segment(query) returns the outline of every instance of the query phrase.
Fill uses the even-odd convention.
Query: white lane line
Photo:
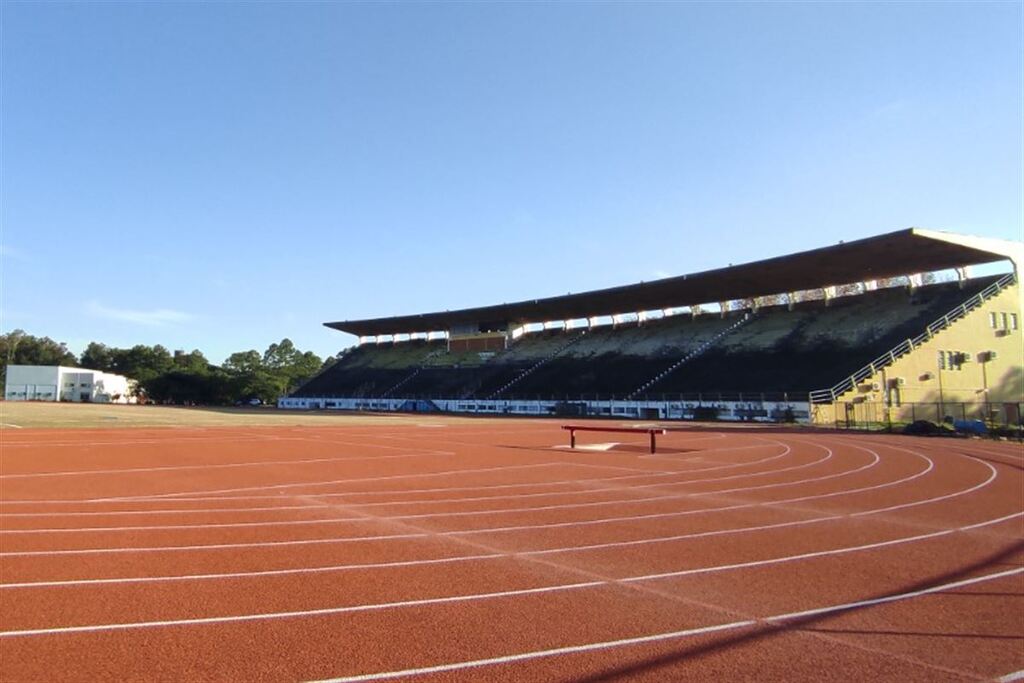
[[[481,659],[460,661],[424,667],[346,676],[321,680],[314,683],[355,683],[400,678],[504,664],[521,661],[671,640],[723,631],[751,627],[761,623],[776,624],[794,620],[805,616],[833,614],[870,606],[900,601],[1007,577],[1021,573],[1024,569],[1013,569],[948,583],[916,591],[824,607],[808,612],[777,615],[765,617],[758,620],[746,620],[658,634],[527,652]]]
[[[784,528],[836,520],[854,516],[839,514],[810,519],[771,524],[641,539],[528,551],[520,551],[448,558],[435,558],[424,560],[385,562],[369,564],[356,564],[216,574],[113,578],[101,579],[86,579],[0,584],[0,589],[13,588],[48,587],[78,585],[140,583],[164,581],[178,581],[235,578],[356,570],[370,568],[383,568],[412,566],[416,564],[442,564],[448,562],[536,556],[651,544]],[[914,505],[928,504],[948,499],[949,494],[916,502]],[[986,485],[995,478],[994,474],[988,480],[954,495],[963,495]],[[857,516],[876,514],[888,511],[892,508],[881,508],[873,510],[859,512]],[[1000,518],[997,522],[1011,519],[1024,513],[1019,513]],[[951,533],[956,530],[944,530],[940,533]],[[747,565],[732,565],[731,569]],[[431,534],[416,534],[423,537]],[[802,555],[797,557],[802,559],[808,556]]]
[[[931,499],[927,502],[935,502],[967,494],[984,487],[997,478],[998,474],[997,470],[989,464],[972,456],[960,456],[966,457],[989,469],[990,474],[989,478],[982,482],[974,486],[959,492],[955,492]],[[919,502],[912,502],[908,503],[898,504],[876,510],[869,513],[863,512],[851,513],[850,516],[855,517],[862,516],[866,514],[874,514],[912,507],[922,504]],[[897,449],[912,453],[914,452],[907,449]]]
[[[281,521],[267,521],[199,524],[136,525],[97,527],[79,527],[31,529],[0,529],[0,534],[11,536],[16,535],[78,533],[98,533],[148,531],[175,531],[205,529],[249,528],[343,524],[348,523],[364,523],[377,522],[378,520],[366,517],[321,518]],[[323,510],[323,507],[312,507],[311,510]],[[400,519],[395,517],[386,519]]]
[[[165,546],[131,547],[117,547],[24,551],[8,551],[0,552],[0,557],[71,556],[78,555],[109,554],[218,550],[248,548],[285,547],[385,541],[418,538],[426,538],[432,534],[418,533],[338,537],[237,543]]]
[[[374,441],[379,435],[368,437],[369,441],[352,441],[333,439],[313,439],[305,437],[282,437],[282,440],[297,441],[302,441],[350,446],[358,448],[372,448],[390,450],[408,451],[410,449],[405,446],[396,446],[381,444]],[[419,452],[428,455],[456,455],[455,451],[446,451],[424,448],[423,449],[421,440],[417,440]]]
[[[757,472],[725,478],[711,479],[689,479],[681,481],[661,481],[628,487],[614,486],[547,492],[490,496],[478,496],[455,498],[418,499],[399,501],[384,501],[365,503],[346,501],[349,505],[361,508],[430,505],[503,500],[516,500],[541,497],[580,496],[606,492],[676,486],[752,476],[762,476],[797,468],[785,468],[764,472]],[[94,511],[64,511],[17,513],[0,512],[0,518],[66,517],[143,515],[152,514],[177,514],[264,511],[278,509],[285,510],[298,509],[292,505],[272,507],[251,507],[196,509],[172,509]],[[650,474],[603,478],[566,480],[559,482],[535,484],[498,485],[498,486],[531,487],[554,485],[561,483],[599,483],[625,480],[684,476],[691,472],[665,472],[655,471]],[[317,498],[363,495],[359,493],[343,494],[317,494]],[[786,445],[783,452],[764,460],[773,460],[788,454],[792,450]],[[163,502],[174,503],[201,499],[171,499]],[[217,500],[244,500],[250,497],[225,497]],[[260,497],[279,501],[280,496]],[[634,499],[639,502],[654,498],[649,497]],[[461,489],[478,490],[473,487],[459,487]],[[387,495],[373,491],[370,495]],[[763,461],[756,461],[748,464],[757,464]],[[301,506],[307,508],[325,506]],[[450,489],[436,489],[444,492]]]
[[[0,552],[0,557],[55,556],[66,555],[205,550],[215,549],[308,545],[406,538],[417,538],[441,536],[460,536],[530,530],[586,526],[637,520],[672,517],[780,505],[796,501],[812,500],[846,495],[885,488],[911,481],[927,474],[935,465],[927,456],[913,453],[928,463],[924,470],[898,480],[865,487],[777,501],[747,503],[693,510],[603,518],[592,520],[458,530],[431,533],[403,534],[372,537],[350,537],[225,544],[71,549],[55,550]],[[877,458],[877,453],[862,447]]]
[[[988,521],[951,529],[947,529],[906,537],[856,546],[820,551],[816,551],[789,556],[739,563],[650,574],[619,579],[620,582],[627,583],[678,577],[765,566],[815,558],[845,554],[867,550],[871,550],[924,540],[933,539],[1000,523],[1024,516],[1022,511]]]
[[[682,493],[659,496],[652,496],[585,503],[541,506],[529,508],[504,508],[448,513],[426,513],[419,515],[399,517],[388,517],[385,519],[416,519],[420,518],[510,513],[615,504],[632,502],[641,503],[649,501],[670,500],[695,495],[707,495]],[[293,522],[283,521],[239,523],[232,525],[164,525],[78,528],[16,529],[0,530],[0,534],[49,533],[58,533],[62,531],[104,531],[183,529],[210,527],[219,528],[234,526],[260,526],[316,523],[315,519]],[[834,455],[826,448],[826,455],[817,461],[787,468],[711,479],[688,480],[681,482],[662,482],[632,487],[628,490],[634,490],[668,485],[679,486],[690,484],[769,475],[812,466],[830,459]],[[59,517],[120,515],[125,514],[145,514],[149,511],[113,512],[24,513],[0,513],[0,517],[11,517],[50,516]],[[569,494],[578,495],[620,490],[614,486],[598,489],[585,489],[580,491],[516,495],[503,498],[520,498]],[[447,499],[427,502],[448,503],[499,497],[479,497],[464,499]],[[362,517],[336,518],[328,522],[363,521]],[[383,503],[354,504],[360,507],[387,506],[392,503]],[[791,449],[785,445],[785,451],[777,457],[787,455]],[[416,501],[401,501],[397,504],[412,504]],[[606,481],[610,479],[596,479],[592,481]],[[678,476],[672,474],[656,476]]]
[[[610,586],[620,583],[647,581],[704,573],[727,571],[740,568],[747,568],[816,557],[843,554],[929,539],[979,528],[1024,515],[1017,513],[1009,516],[963,527],[882,542],[746,563],[709,567],[618,579],[610,579],[483,593],[325,608],[308,610],[151,621],[85,625],[6,631],[0,633],[0,638],[105,631],[265,620],[292,617],[303,617],[473,601],[546,593],[571,591],[584,588]],[[821,609],[787,614],[780,618],[795,618],[820,613]],[[1024,567],[1001,573],[1007,575],[1024,572]],[[852,606],[863,603],[847,603]]]
[[[396,495],[431,493],[445,493],[462,491],[505,490],[525,488],[538,488],[600,482],[620,481],[689,475],[697,473],[757,465],[784,457],[788,451],[758,460],[690,470],[651,470],[646,473],[610,477],[588,478],[581,479],[577,478],[532,483],[496,484],[473,486],[441,487],[410,489],[394,489],[386,491],[358,491],[317,493],[317,497],[342,497]],[[190,502],[216,500],[228,500],[232,501],[251,500],[278,499],[277,496],[256,496],[199,497],[183,497],[171,499],[164,499],[159,502]],[[441,499],[426,498],[407,501],[384,501],[376,504],[415,504],[435,502],[453,502],[472,499],[445,498]],[[140,498],[130,502],[158,502]],[[0,505],[7,502],[19,503],[19,501],[0,501]],[[562,464],[579,464],[564,461]],[[695,479],[687,481],[698,482],[703,480]]]
[[[148,501],[209,493],[227,493],[260,490],[279,490],[292,488],[313,487],[341,484],[441,477],[448,477],[461,475],[558,466],[568,466],[589,467],[581,464],[558,462],[543,463],[457,470],[450,470],[428,473],[403,474],[373,477],[339,479],[339,480],[303,482],[199,491],[178,492],[139,496],[96,498],[90,500],[97,502],[130,502],[143,499]]]
[[[185,497],[193,497],[199,494],[216,494],[249,492],[249,490],[261,490],[278,489],[283,487],[343,483],[356,483],[364,481],[376,481],[384,479],[412,478],[429,475],[410,474],[408,475],[395,475],[387,477],[379,477],[355,479],[343,479],[331,481],[289,484],[280,484],[208,490],[204,492],[177,492],[177,493],[102,499],[93,499],[101,502],[112,501],[124,501],[143,500],[150,501],[159,499]],[[595,463],[581,463],[569,462],[562,464],[593,468],[619,469],[631,471],[642,471],[636,468],[620,467]],[[407,450],[402,447],[378,445],[384,449],[391,449],[396,451]],[[771,443],[785,447],[786,452],[791,451],[789,447],[778,441],[768,440]],[[360,443],[343,441],[329,441],[333,443],[348,443],[352,445],[360,445]],[[434,453],[446,455],[457,455],[453,452],[439,451]],[[548,463],[552,465],[559,463]]]
[[[23,427],[22,426],[11,423],[0,423],[0,426],[13,428],[16,429],[23,429]]]
[[[771,444],[784,446],[784,452],[756,460],[696,469],[678,470],[650,470],[649,473],[611,477],[557,480],[545,482],[510,484],[498,484],[474,486],[440,487],[382,491],[354,491],[338,493],[319,493],[317,497],[338,497],[400,495],[423,493],[440,493],[462,491],[497,490],[524,488],[534,488],[572,484],[676,476],[756,465],[781,458],[790,452],[790,448],[778,441]],[[267,500],[279,500],[279,495],[245,496],[195,496],[189,495],[171,499],[163,498],[152,500],[145,496],[135,497],[122,503],[136,503],[159,502],[172,503],[220,501]],[[40,500],[21,499],[17,500],[0,500],[0,505],[25,505],[56,504],[81,505],[92,504],[109,504],[107,500]],[[564,461],[562,464],[579,464]],[[422,499],[426,503],[432,499]],[[411,504],[419,501],[407,501]]]
[[[509,558],[511,554],[501,554],[487,554],[386,562],[270,570],[250,572],[237,572],[117,578],[64,580],[0,584],[0,589],[14,589],[90,585],[125,584],[243,578],[336,572],[358,570],[381,569],[473,561]]]
[[[169,471],[226,469],[231,468],[311,464],[318,463],[364,461],[376,461],[384,459],[390,459],[424,457],[421,453],[371,456],[335,457],[295,460],[261,461],[221,464],[206,464],[171,466],[160,466],[141,468],[125,468],[98,470],[78,470],[54,472],[14,474],[0,474],[0,480],[9,479],[44,478],[55,477],[145,473]]]
[[[0,513],[0,518],[28,518],[51,517],[114,516],[162,515],[239,513],[302,510],[316,510],[331,506],[324,504],[305,504],[303,505],[288,505],[253,507],[225,508],[161,509],[153,510],[85,511],[61,512],[35,512],[13,513]]]
[[[585,488],[570,490],[507,495],[433,499],[420,499],[405,501],[390,501],[363,503],[342,501],[348,505],[360,508],[463,503],[499,500],[514,500],[543,497],[582,496],[608,492],[640,489],[687,484],[692,481],[681,482],[660,482],[630,487],[616,486]],[[67,517],[94,516],[112,516],[162,514],[187,514],[197,512],[239,512],[296,509],[294,505],[269,507],[203,508],[96,511],[71,511],[11,513],[0,512],[0,518]],[[575,480],[566,483],[592,482],[603,482],[635,477],[614,477],[606,479],[591,479]],[[317,494],[317,498],[344,496],[348,494]],[[306,508],[331,506],[326,504],[315,506],[299,506]],[[268,498],[280,501],[280,496]],[[179,502],[179,498],[166,502]],[[638,496],[637,501],[646,500]]]
[[[421,564],[432,564],[535,556],[660,543],[791,527],[842,519],[845,515],[832,515],[818,518],[765,525],[743,527],[660,537],[528,551],[520,551],[419,560],[293,568],[257,571],[136,577],[126,577],[95,579],[78,579],[0,584],[0,589],[85,585],[120,584],[258,577],[284,575],[414,566]]]
[[[15,535],[128,531],[144,530],[149,531],[218,528],[237,528],[323,524],[393,520],[403,520],[484,516],[585,508],[627,504],[642,504],[722,494],[791,486],[845,476],[873,467],[879,462],[879,456],[874,453],[874,460],[857,469],[813,478],[758,486],[699,492],[690,492],[640,498],[633,497],[608,501],[595,501],[584,503],[572,503],[527,507],[490,509],[454,512],[439,512],[375,517],[371,519],[361,516],[303,520],[247,522],[179,525],[144,525],[85,527],[69,527],[18,529],[0,529],[0,534]],[[802,465],[749,475],[749,477],[771,475],[781,472],[809,467],[833,458],[833,451],[826,449],[828,453],[819,460]],[[746,474],[714,479],[706,479],[691,483],[702,483],[748,477]]]
[[[1000,677],[996,679],[997,683],[1011,683],[1017,681],[1024,680],[1024,670],[1018,670],[1020,671],[1013,672]]]
[[[761,444],[746,445],[748,446],[720,448],[697,449],[680,453],[658,453],[641,455],[637,457],[642,460],[664,458],[671,462],[680,463],[689,461],[693,459],[705,456],[706,454],[727,451],[746,450],[761,447]],[[647,442],[639,442],[644,444]]]
[[[415,606],[452,603],[486,599],[565,591],[606,585],[606,581],[593,581],[580,583],[459,596],[452,596],[413,600],[297,611],[172,620],[64,627],[0,632],[0,638],[134,629],[141,628],[226,623],[349,613]]]
[[[154,444],[162,445],[176,443],[199,443],[218,442],[241,443],[276,441],[286,440],[279,437],[250,435],[238,437],[211,437],[207,436],[193,438],[187,437],[140,439],[122,439],[111,441],[81,441],[77,440],[45,441],[5,441],[4,448],[18,448],[64,446],[112,446]]]

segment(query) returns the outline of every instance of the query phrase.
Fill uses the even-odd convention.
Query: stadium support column
[[[966,282],[970,275],[968,266],[962,266],[954,269],[957,276],[960,289],[962,289],[966,286]]]
[[[835,286],[827,286],[822,288],[823,296],[826,308],[831,305],[831,300],[835,298],[837,290]]]
[[[726,302],[718,302],[720,309],[720,317],[724,319],[726,317],[729,307],[729,302],[725,301]]]
[[[793,311],[795,306],[796,300],[796,292],[786,292],[787,303],[787,307],[789,311]]]

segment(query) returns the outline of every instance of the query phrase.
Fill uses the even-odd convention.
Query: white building
[[[8,365],[6,372],[5,399],[9,401],[55,401],[59,400],[78,402],[122,403],[135,402],[135,397],[131,395],[135,382],[123,376],[90,369],[56,366]]]

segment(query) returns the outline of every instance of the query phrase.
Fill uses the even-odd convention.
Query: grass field
[[[396,416],[331,412],[284,411],[271,408],[197,407],[26,402],[0,402],[0,429],[39,428],[106,428],[129,427],[195,427],[278,426],[299,425],[318,426],[401,423],[411,422],[430,423],[439,419],[426,416]],[[458,422],[459,418],[445,417],[445,423]],[[467,422],[480,420],[467,418]]]

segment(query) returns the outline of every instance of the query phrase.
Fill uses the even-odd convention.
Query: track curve
[[[431,430],[411,426],[259,429],[4,432],[0,479],[0,670],[5,680],[392,680],[657,680],[719,676],[804,679],[992,680],[1024,669],[1024,455],[1019,444],[757,429],[681,430],[666,434],[653,458],[640,437],[597,450],[566,450],[557,422],[526,421],[455,424]]]

